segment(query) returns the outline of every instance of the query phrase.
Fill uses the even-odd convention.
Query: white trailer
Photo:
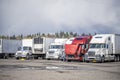
[[[54,42],[50,44],[49,50],[46,55],[46,59],[61,59],[61,58],[64,53],[64,46],[67,40],[66,38],[57,38],[57,40],[56,38]]]
[[[39,37],[35,38],[33,40],[33,54],[34,58],[38,59],[38,57],[42,57],[44,59],[49,48],[50,43],[52,43],[53,42],[55,38]]]
[[[22,44],[22,42],[23,41],[19,40],[5,39],[0,39],[0,58],[4,58],[13,57],[16,52],[18,50],[18,46],[19,48]]]
[[[28,46],[32,48],[33,46],[33,39],[22,39],[22,46]]]
[[[101,62],[114,60],[115,61],[120,61],[120,35],[118,34],[98,34],[94,36],[93,37],[90,43],[90,47],[88,51],[85,55],[85,61],[90,62],[88,61],[93,61],[97,62],[95,61]]]
[[[23,39],[22,42],[22,51],[18,51],[16,54],[16,58],[20,57],[24,57],[28,59],[29,59],[30,56],[31,58],[31,54],[35,59],[39,59],[37,58],[40,57],[45,58],[46,54],[47,50],[48,51],[50,43],[54,41],[54,38],[39,37],[38,37],[31,39]],[[23,48],[28,49],[24,51],[23,49],[25,49]]]

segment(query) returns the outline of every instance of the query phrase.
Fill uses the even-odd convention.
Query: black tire
[[[34,59],[38,59],[38,57],[34,57]]]
[[[30,58],[29,54],[26,55],[26,60],[29,60]]]
[[[47,60],[52,60],[49,58],[47,58]]]
[[[117,62],[117,56],[114,57],[114,62]]]
[[[120,55],[117,57],[119,58],[118,61],[120,61]]]
[[[19,57],[16,57],[16,60],[19,60]]]
[[[84,60],[84,62],[89,63],[91,61],[87,60]]]
[[[117,62],[119,62],[120,61],[120,57],[118,55],[117,57]]]
[[[4,54],[4,59],[8,59],[9,55],[8,54]]]
[[[120,57],[119,56],[115,56],[114,60],[115,62],[119,62],[120,61]]]
[[[89,63],[89,61],[84,61],[87,63]]]
[[[43,61],[45,58],[45,56],[42,56]]]
[[[71,62],[71,60],[66,60],[67,62]]]

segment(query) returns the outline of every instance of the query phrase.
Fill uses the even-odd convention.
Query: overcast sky
[[[54,33],[60,31],[71,31],[79,33],[119,33],[120,35],[120,0],[0,0],[0,34],[3,35],[3,34],[6,35],[11,34],[9,35],[16,34],[27,34],[40,32],[43,33]]]

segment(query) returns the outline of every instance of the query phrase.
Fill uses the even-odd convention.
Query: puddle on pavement
[[[0,65],[0,71],[4,71],[13,70],[94,70],[92,68],[88,68],[87,66],[87,68],[75,66],[34,66],[20,65]]]

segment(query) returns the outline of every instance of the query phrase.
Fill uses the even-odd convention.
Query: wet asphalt
[[[69,62],[64,62],[57,60],[44,60],[38,59],[40,60],[25,60],[7,59],[0,59],[0,80],[28,80],[26,79],[33,80],[64,80],[62,79],[69,80],[92,80],[90,79],[97,80],[119,80],[120,78],[120,62],[112,62],[98,63],[94,63],[76,62],[77,61]]]

